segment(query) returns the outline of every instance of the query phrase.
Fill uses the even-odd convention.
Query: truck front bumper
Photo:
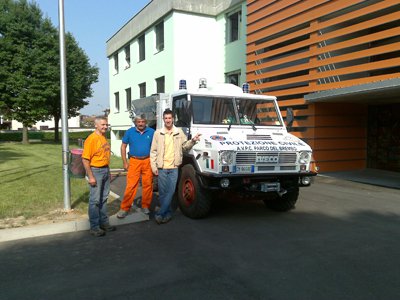
[[[211,174],[197,174],[200,182],[203,188],[211,190],[233,190],[255,192],[278,192],[287,186],[291,186],[295,185],[299,186],[309,186],[313,181],[313,177],[318,174],[314,173],[305,173],[301,174],[293,174],[253,175]]]

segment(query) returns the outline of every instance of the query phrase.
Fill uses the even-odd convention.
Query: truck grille
[[[297,159],[297,153],[278,153],[256,152],[240,152],[236,154],[236,165],[252,165],[259,164],[257,165],[266,164],[295,164]]]
[[[271,136],[269,135],[247,135],[247,140],[272,140]]]
[[[285,171],[294,171],[296,170],[296,166],[282,166],[281,165],[280,170]]]

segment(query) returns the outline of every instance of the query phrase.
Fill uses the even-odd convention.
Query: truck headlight
[[[307,186],[311,184],[311,177],[307,177],[309,176],[305,177],[302,177],[301,180],[301,184]]]
[[[302,151],[304,152],[300,152],[299,161],[300,164],[308,164],[310,162],[311,158],[311,154],[310,152]]]
[[[220,160],[222,165],[229,165],[233,164],[233,161],[234,155],[233,151],[221,151],[220,154]]]

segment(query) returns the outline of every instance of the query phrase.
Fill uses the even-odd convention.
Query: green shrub
[[[28,138],[31,140],[54,141],[54,131],[28,131]],[[22,131],[11,131],[7,132],[0,133],[0,141],[14,142],[18,142],[22,141]],[[78,139],[86,139],[94,130],[87,130],[89,131],[73,132],[69,132],[68,136],[70,141],[76,143]],[[60,143],[62,140],[62,131],[59,135]],[[107,138],[110,138],[110,132],[108,131],[106,135]]]

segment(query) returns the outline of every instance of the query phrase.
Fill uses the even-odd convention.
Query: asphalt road
[[[86,231],[10,242],[0,243],[0,299],[205,299],[400,299],[400,191],[328,178],[318,178],[312,187],[302,189],[296,209],[288,213],[277,213],[267,210],[261,202],[224,201],[207,219],[191,220],[177,212],[170,224],[157,225],[154,220],[121,226],[117,230],[103,238],[92,238]]]

